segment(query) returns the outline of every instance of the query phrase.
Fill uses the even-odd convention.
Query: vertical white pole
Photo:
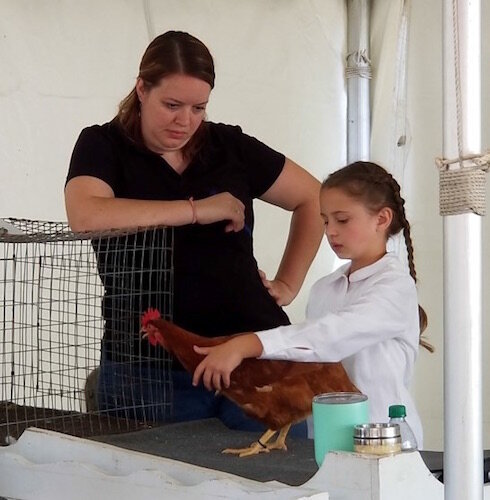
[[[482,394],[482,284],[481,217],[474,214],[445,216],[443,221],[444,261],[444,479],[446,500],[483,500]],[[445,158],[458,158],[457,96],[455,82],[454,33],[453,12],[457,9],[460,67],[460,91],[461,147],[463,154],[480,153],[481,144],[480,115],[481,104],[480,37],[480,0],[456,0],[457,4],[453,6],[453,0],[443,0],[444,21],[443,25],[444,59],[443,149]]]
[[[347,155],[348,163],[360,160],[369,160],[370,156],[370,79],[358,73],[370,72],[370,65],[367,61],[369,57],[369,0],[348,0],[347,4],[348,22],[348,32],[347,49],[348,53],[347,64],[347,71],[352,70],[353,72],[347,79],[348,120],[347,139]]]

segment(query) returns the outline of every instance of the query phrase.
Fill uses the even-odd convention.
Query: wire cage
[[[0,364],[0,444],[4,445],[14,441],[27,427],[35,426],[84,437],[133,430],[171,418],[172,409],[171,358],[162,350],[156,352],[139,334],[141,313],[149,306],[157,308],[165,319],[172,319],[173,281],[173,229],[163,227],[99,232],[73,233],[65,223],[9,219],[0,219]]]

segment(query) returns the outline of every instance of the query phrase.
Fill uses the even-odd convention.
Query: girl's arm
[[[207,355],[195,371],[193,381],[196,386],[202,376],[205,387],[220,389],[222,383],[228,388],[231,373],[246,357],[262,357],[266,359],[277,359],[308,362],[338,362],[370,346],[396,337],[410,345],[409,349],[417,350],[418,344],[418,308],[415,286],[412,279],[407,275],[400,275],[387,274],[354,301],[337,311],[327,313],[321,317],[294,325],[284,326],[252,334],[241,335],[221,345],[208,348],[195,348],[196,352]],[[313,293],[322,295],[322,288],[314,288]]]
[[[408,275],[387,273],[362,292],[356,298],[337,310],[324,312],[325,314],[295,325],[281,327],[256,333],[263,346],[262,358],[312,362],[338,362],[355,354],[368,347],[396,338],[410,346],[415,350],[418,348],[419,327],[418,322],[418,307],[416,290],[413,281]],[[311,295],[323,296],[321,287],[312,289]]]
[[[143,200],[116,198],[112,189],[107,183],[100,179],[90,176],[79,176],[71,179],[65,187],[65,204],[69,224],[73,231],[93,231],[117,228],[128,228],[158,225],[178,226],[190,224],[194,221],[200,224],[207,224],[223,220],[229,221],[225,231],[240,231],[244,225],[244,204],[229,193],[222,193],[200,200],[196,200],[192,203],[188,200],[167,201]]]
[[[286,158],[284,167],[281,173],[274,183],[261,198],[262,200],[293,212],[288,239],[276,276],[273,280],[268,280],[263,276],[264,284],[279,305],[287,305],[293,300],[299,291],[320,244],[323,233],[323,221],[320,215],[319,199],[320,185],[319,181],[294,162]]]

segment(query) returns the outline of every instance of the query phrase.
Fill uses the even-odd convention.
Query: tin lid
[[[334,404],[342,404],[357,403],[365,401],[368,399],[366,395],[360,393],[348,392],[334,392],[332,393],[325,393],[317,395],[313,398],[313,403]]]
[[[387,438],[391,438],[395,437],[400,436],[400,428],[398,424],[390,423],[370,423],[368,424],[362,424],[354,426],[354,437],[357,438],[372,439]]]

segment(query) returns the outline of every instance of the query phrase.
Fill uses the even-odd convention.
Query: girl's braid
[[[417,282],[417,280],[413,254],[414,253],[412,240],[410,232],[410,225],[406,217],[405,208],[404,209],[405,201],[400,194],[400,187],[398,183],[391,174],[388,174],[395,204],[393,208],[395,212],[395,217],[400,227],[397,228],[397,232],[402,228],[407,250],[409,271],[415,282]],[[427,327],[428,322],[425,310],[419,305],[419,319],[420,335],[419,344],[431,352],[434,352],[434,347],[426,341],[422,334]]]
[[[417,281],[413,255],[413,245],[410,230],[410,225],[406,217],[404,205],[405,205],[405,201],[402,197],[400,191],[400,187],[398,183],[391,174],[388,174],[390,178],[390,182],[393,194],[395,205],[394,210],[396,207],[396,215],[400,225],[403,230],[403,233],[407,250],[408,258],[408,263],[410,274],[416,283]]]

